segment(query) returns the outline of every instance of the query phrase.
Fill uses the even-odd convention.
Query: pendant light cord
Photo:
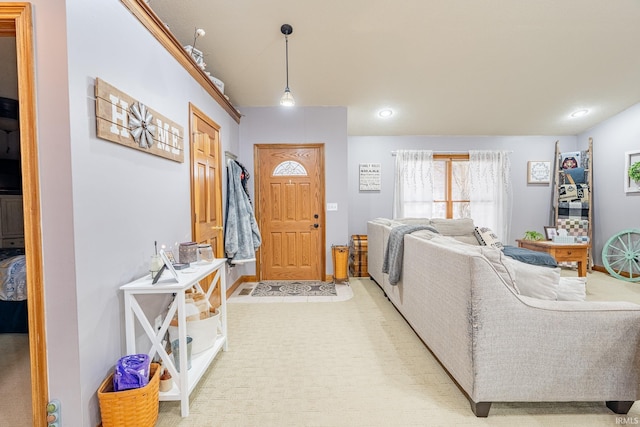
[[[286,58],[286,89],[289,90],[288,79],[288,35],[285,34],[285,40]]]

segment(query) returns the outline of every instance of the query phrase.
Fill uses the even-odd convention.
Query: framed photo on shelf
[[[176,262],[173,254],[172,251],[164,251],[167,257],[172,264],[175,264]]]
[[[167,254],[164,250],[160,249],[159,253],[163,261],[165,266],[170,272],[174,279],[179,282],[179,278],[177,272],[174,267]]]
[[[625,153],[625,166],[624,171],[625,185],[625,193],[636,193],[640,192],[640,181],[633,180],[629,175],[629,171],[632,166],[636,163],[640,162],[640,151],[629,151]]]
[[[554,237],[557,236],[557,228],[555,227],[550,226],[546,226],[544,227],[545,231],[545,236],[547,240],[553,240]]]
[[[529,161],[527,169],[527,184],[549,184],[551,176],[551,161]]]

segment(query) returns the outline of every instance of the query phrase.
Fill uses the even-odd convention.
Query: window
[[[469,170],[469,154],[433,154],[433,218],[470,218],[470,205],[468,172]]]
[[[472,218],[475,224],[491,228],[500,236],[509,236],[512,197],[510,180],[511,170],[509,152],[503,151],[472,150],[467,154],[435,154],[428,150],[397,150],[396,155],[396,169],[393,210],[393,218],[421,217],[426,218]]]
[[[277,165],[273,173],[273,176],[307,176],[307,172],[303,165],[295,161],[285,161]]]

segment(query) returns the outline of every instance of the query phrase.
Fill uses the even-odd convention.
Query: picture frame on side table
[[[176,262],[174,255],[173,255],[172,251],[164,251],[167,257],[172,264],[175,264]]]
[[[544,184],[548,185],[550,183],[551,173],[551,161],[528,161],[527,174],[527,184]]]
[[[555,227],[549,226],[545,226],[544,228],[545,232],[545,236],[547,240],[553,240],[554,237],[557,236],[557,228]]]
[[[179,279],[178,274],[169,258],[164,250],[160,249],[159,253],[163,261],[165,266],[170,272],[174,279],[179,283]]]

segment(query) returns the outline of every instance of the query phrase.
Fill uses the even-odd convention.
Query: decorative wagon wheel
[[[628,229],[620,232],[611,237],[604,246],[602,253],[602,257],[606,270],[613,276],[619,279],[632,282],[636,282],[640,281],[640,229]],[[623,272],[627,274],[622,275]]]

